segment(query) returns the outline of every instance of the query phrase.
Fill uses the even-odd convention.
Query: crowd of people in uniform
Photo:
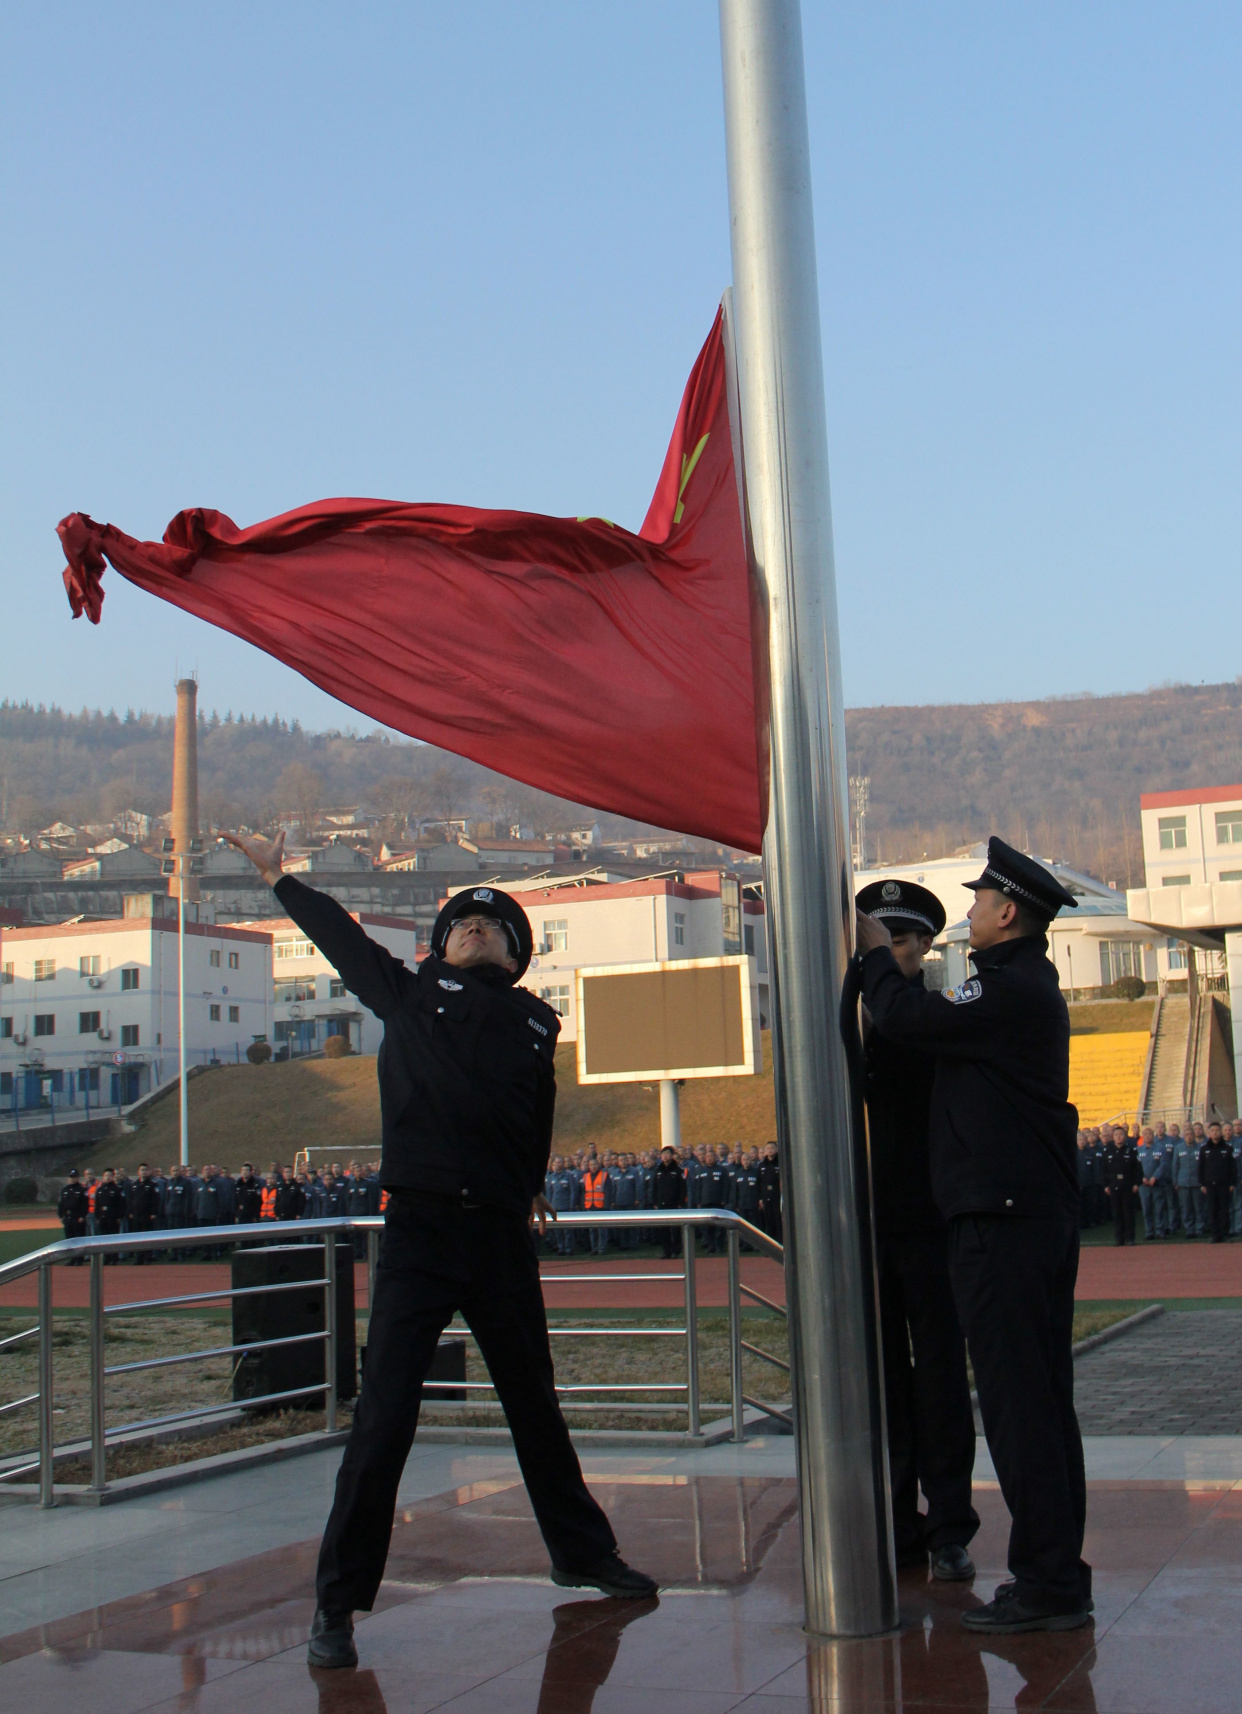
[[[1135,1243],[1136,1212],[1141,1211],[1146,1239],[1209,1237],[1213,1243],[1226,1243],[1231,1236],[1242,1236],[1242,1122],[1193,1122],[1183,1131],[1179,1124],[1161,1122],[1141,1128],[1109,1123],[1078,1130],[1078,1179],[1081,1195],[1081,1225],[1087,1228],[1113,1223],[1117,1246]]]
[[[66,1238],[186,1229],[384,1213],[388,1197],[381,1185],[379,1161],[302,1168],[272,1162],[265,1175],[246,1162],[236,1174],[218,1166],[171,1166],[164,1172],[143,1162],[132,1179],[118,1169],[70,1171],[56,1210]],[[737,1144],[634,1153],[582,1151],[550,1159],[544,1193],[554,1213],[720,1208],[733,1210],[780,1243],[780,1171],[776,1144],[770,1141],[764,1149]],[[612,1239],[622,1250],[657,1241],[667,1258],[682,1253],[680,1228],[557,1228],[549,1224],[543,1242],[550,1253],[564,1256],[580,1250],[603,1255]],[[724,1229],[704,1232],[707,1253],[720,1253],[724,1244]],[[144,1248],[128,1255],[134,1263],[150,1263],[159,1252]],[[119,1251],[105,1260],[121,1261]]]

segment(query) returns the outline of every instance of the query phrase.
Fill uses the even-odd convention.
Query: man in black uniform
[[[759,1164],[759,1196],[760,1226],[767,1236],[783,1244],[783,1232],[781,1202],[781,1178],[777,1142],[770,1141],[765,1144],[764,1154]]]
[[[1208,1207],[1208,1226],[1212,1243],[1227,1242],[1229,1235],[1232,1191],[1237,1182],[1237,1164],[1231,1144],[1223,1140],[1223,1128],[1218,1121],[1208,1126],[1208,1140],[1199,1151],[1198,1168],[1201,1190],[1205,1193]]]
[[[1107,1145],[1103,1165],[1104,1193],[1112,1210],[1116,1246],[1134,1245],[1135,1240],[1135,1209],[1142,1177],[1141,1168],[1137,1153],[1121,1125],[1111,1128],[1111,1141]]]
[[[78,1169],[72,1168],[68,1170],[67,1181],[58,1196],[57,1214],[62,1224],[65,1240],[86,1237],[86,1222],[89,1205],[89,1194],[79,1178]],[[83,1265],[84,1257],[75,1257],[67,1265],[72,1266]]]
[[[675,1150],[665,1145],[655,1171],[653,1185],[653,1206],[662,1211],[671,1211],[687,1206],[687,1185],[686,1176],[677,1160]],[[669,1225],[662,1225],[659,1230],[664,1259],[671,1259],[682,1253],[682,1229]]]
[[[949,1279],[947,1227],[932,1195],[928,1133],[936,1061],[930,1053],[892,1040],[875,1027],[865,1027],[863,1062],[871,1167],[895,1544],[898,1566],[918,1565],[942,1580],[969,1580],[976,1570],[966,1548],[980,1526],[971,1499],[976,1440],[964,1342]],[[937,895],[913,883],[889,879],[868,885],[857,895],[857,910],[888,928],[893,957],[910,986],[924,991],[923,960],[947,918]],[[856,959],[847,991],[850,1046],[856,1051],[856,1001],[860,980]],[[920,1485],[929,1507],[925,1516],[919,1512]]]
[[[125,1212],[125,1197],[121,1186],[117,1183],[115,1169],[106,1169],[96,1193],[95,1210],[97,1235],[116,1235],[120,1233],[121,1219]],[[105,1265],[116,1264],[120,1259],[118,1254],[114,1252],[106,1255],[104,1259]]]
[[[936,1055],[929,1135],[934,1200],[948,1223],[949,1268],[958,1315],[972,1358],[985,1433],[1012,1521],[1008,1558],[1013,1580],[999,1586],[992,1601],[962,1616],[968,1629],[1001,1633],[1075,1628],[1091,1621],[1090,1569],[1081,1558],[1087,1500],[1082,1445],[1073,1405],[1072,1317],[1079,1246],[1075,1111],[1068,1101],[1069,1023],[1055,968],[1047,956],[1046,928],[1053,915],[1077,901],[1042,866],[993,837],[969,917],[976,976],[940,994],[911,986],[891,953],[887,929],[864,915],[856,919],[864,999],[875,1025],[889,1040]]]
[[[383,1141],[381,1177],[390,1199],[369,1330],[365,1376],[319,1557],[316,1612],[308,1657],[311,1666],[356,1665],[352,1613],[371,1609],[383,1576],[400,1478],[416,1428],[423,1383],[444,1327],[459,1310],[472,1331],[503,1405],[532,1505],[561,1587],[595,1587],[614,1597],[643,1598],[656,1593],[656,1583],[623,1563],[607,1518],[586,1487],[557,1398],[531,1222],[551,1212],[541,1192],[549,1158],[555,1099],[554,1051],[560,1020],[548,1005],[517,984],[534,950],[529,920],[514,898],[483,886],[450,897],[433,926],[430,955],[413,971],[367,935],[335,901],[281,872],[283,834],[275,840],[233,839],[274,888],[284,910],[333,964],[349,989],[385,1023],[378,1063]]]
[[[130,1184],[127,1198],[129,1231],[134,1232],[146,1232],[155,1230],[159,1204],[158,1190],[150,1174],[150,1169],[146,1162],[139,1165],[137,1179]],[[154,1260],[154,1252],[149,1249],[139,1249],[132,1254],[135,1265],[151,1264]]]

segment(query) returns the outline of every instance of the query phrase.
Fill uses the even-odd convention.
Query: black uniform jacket
[[[1105,1156],[1103,1171],[1103,1183],[1110,1192],[1121,1191],[1142,1185],[1142,1170],[1137,1151],[1128,1141],[1119,1148],[1111,1144]]]
[[[977,975],[954,990],[934,993],[907,981],[888,948],[876,948],[861,961],[864,999],[878,1030],[892,1042],[936,1055],[929,1126],[931,1179],[935,1202],[946,1219],[965,1213],[994,1212],[1033,1216],[1068,1212],[1077,1217],[1076,1110],[1068,1103],[1069,1018],[1043,934],[1006,941],[972,955]]]
[[[943,1230],[944,1223],[932,1193],[929,1152],[929,1119],[937,1062],[932,1054],[890,1038],[873,1025],[866,1032],[862,1061],[870,1149],[874,1216],[877,1235],[883,1237]],[[921,992],[925,989],[922,971],[909,982]]]
[[[336,968],[349,991],[382,1020],[385,1027],[378,1060],[383,1142],[381,1176],[383,1186],[500,1205],[528,1215],[533,1198],[542,1189],[550,1151],[555,1100],[554,1052],[560,1024],[552,1008],[493,966],[463,971],[431,955],[413,970],[368,936],[334,900],[285,875],[274,890],[289,915]]]
[[[71,1181],[64,1185],[59,1193],[57,1209],[58,1217],[64,1222],[85,1221],[89,1211],[89,1194],[85,1186],[79,1181]]]
[[[1210,1140],[1199,1150],[1198,1169],[1200,1185],[1205,1188],[1234,1186],[1238,1181],[1237,1164],[1231,1146],[1222,1139],[1218,1142]]]

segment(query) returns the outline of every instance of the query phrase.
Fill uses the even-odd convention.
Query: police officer
[[[1186,1239],[1194,1239],[1205,1230],[1205,1209],[1201,1207],[1200,1187],[1198,1171],[1199,1146],[1190,1135],[1184,1137],[1178,1133],[1175,1137],[1173,1156],[1173,1181],[1176,1189],[1182,1230]],[[1170,1130],[1177,1133],[1179,1128],[1175,1125]]]
[[[1107,1128],[1111,1131],[1111,1142],[1105,1165],[1105,1193],[1109,1200],[1114,1224],[1116,1246],[1134,1245],[1135,1240],[1135,1204],[1142,1181],[1142,1170],[1137,1153],[1121,1126]]]
[[[159,1201],[158,1192],[147,1163],[141,1163],[138,1169],[138,1176],[129,1186],[127,1199],[129,1231],[133,1233],[155,1231]],[[154,1259],[154,1252],[149,1249],[139,1249],[132,1253],[132,1260],[136,1265],[151,1264]]]
[[[776,1242],[783,1243],[783,1233],[781,1195],[781,1175],[777,1142],[767,1141],[759,1166],[760,1196],[759,1202],[761,1230]]]
[[[444,1327],[459,1310],[472,1331],[504,1409],[526,1485],[560,1587],[599,1589],[613,1597],[648,1598],[658,1586],[621,1560],[608,1519],[588,1491],[557,1398],[531,1221],[551,1213],[542,1192],[554,1119],[557,1013],[517,983],[528,967],[534,944],[529,921],[516,899],[484,885],[450,897],[433,925],[430,955],[413,971],[370,937],[338,903],[282,872],[283,833],[274,840],[233,838],[275,890],[282,908],[333,964],[349,990],[384,1022],[378,1062],[383,1138],[382,1179],[390,1197],[369,1328],[366,1370],[320,1554],[309,1664],[328,1668],[356,1665],[352,1613],[371,1609],[382,1582],[399,1483],[416,1428],[422,1387]]]
[[[1232,1192],[1238,1181],[1238,1171],[1232,1148],[1224,1139],[1221,1123],[1213,1122],[1208,1128],[1207,1139],[1199,1152],[1199,1173],[1201,1190],[1207,1204],[1209,1229],[1212,1243],[1222,1243],[1228,1241],[1230,1222],[1230,1204]]]
[[[245,1162],[237,1179],[235,1188],[236,1220],[240,1225],[258,1222],[260,1211],[262,1186],[256,1177],[251,1163]]]
[[[687,1182],[686,1173],[678,1162],[675,1150],[670,1146],[665,1146],[655,1169],[653,1183],[653,1208],[667,1212],[687,1207]],[[665,1224],[659,1227],[662,1250],[665,1259],[671,1259],[682,1254],[682,1232],[681,1227]]]
[[[69,1168],[67,1180],[58,1196],[57,1215],[61,1222],[65,1240],[85,1237],[89,1201],[86,1189],[81,1182],[76,1168]],[[80,1256],[73,1259],[67,1264],[71,1266],[83,1265],[84,1259]]]
[[[930,1566],[934,1577],[954,1581],[971,1579],[976,1569],[966,1549],[980,1523],[970,1499],[976,1440],[964,1344],[949,1277],[947,1227],[932,1195],[928,1134],[936,1062],[931,1053],[892,1040],[875,1027],[866,1030],[862,1059],[870,1149],[895,1546],[898,1566]],[[889,879],[869,885],[857,894],[857,910],[888,928],[893,958],[909,986],[924,992],[923,960],[947,919],[937,895],[913,883]],[[856,1056],[856,976],[848,985],[848,1042]],[[926,1515],[919,1512],[919,1487],[928,1501]]]
[[[992,1601],[963,1614],[966,1628],[994,1633],[1077,1628],[1091,1619],[1090,1569],[1081,1558],[1087,1500],[1082,1445],[1073,1405],[1072,1324],[1079,1241],[1074,1108],[1068,1103],[1069,1017],[1055,968],[1046,954],[1050,918],[1077,901],[1041,865],[993,837],[969,917],[976,976],[941,994],[912,985],[892,954],[887,928],[865,915],[857,915],[863,998],[878,1031],[890,1041],[936,1055],[930,1126],[931,1181],[936,1205],[948,1223],[949,1270],[957,1312],[970,1350],[988,1444],[1012,1521],[1009,1548],[1010,1581],[997,1588]]]

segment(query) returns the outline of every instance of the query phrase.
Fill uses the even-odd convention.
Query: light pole
[[[163,842],[162,872],[176,879],[178,900],[178,1011],[179,1033],[179,1107],[180,1161],[183,1166],[189,1166],[185,968],[185,894],[184,881],[187,875],[196,876],[203,872],[202,839],[190,838],[187,849],[176,852],[174,839],[166,838]]]
[[[814,1632],[858,1637],[894,1628],[897,1616],[867,1156],[853,1122],[853,1098],[837,1010],[853,941],[853,895],[816,270],[800,18],[797,0],[720,0],[738,382],[746,496],[755,567],[767,599],[770,673],[771,804],[764,844],[765,890],[771,928],[774,1069],[783,1184],[786,1283],[807,1628]]]

